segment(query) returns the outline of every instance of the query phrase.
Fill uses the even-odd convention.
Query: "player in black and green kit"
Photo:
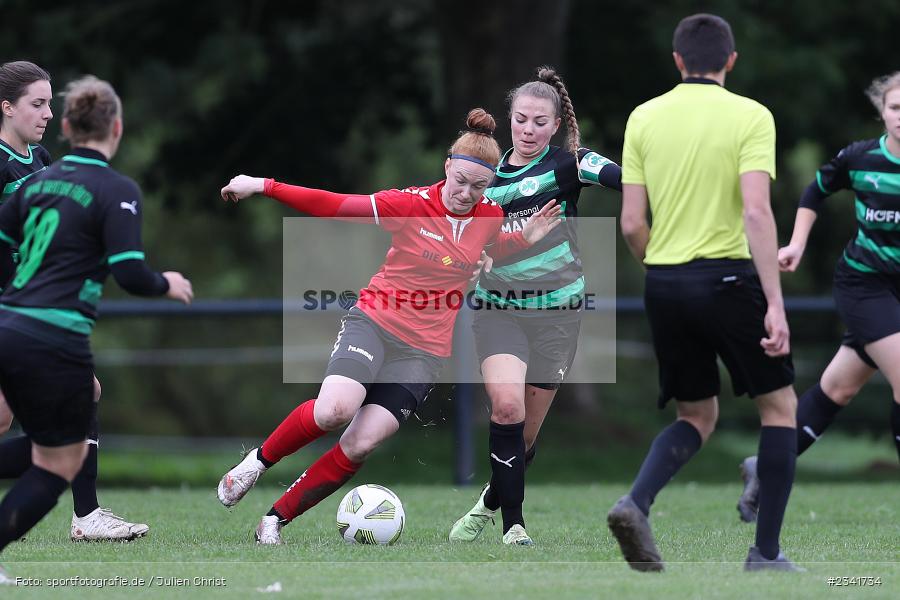
[[[537,81],[528,82],[511,91],[509,98],[513,147],[505,154],[485,195],[502,206],[505,214],[504,231],[520,231],[526,219],[555,198],[566,218],[561,226],[526,251],[494,263],[482,273],[475,292],[483,304],[476,313],[474,327],[477,351],[486,388],[492,404],[489,447],[492,477],[475,506],[454,524],[449,535],[452,541],[473,541],[498,509],[502,508],[504,544],[533,545],[525,530],[522,514],[525,469],[534,457],[535,439],[556,393],[575,357],[585,286],[575,227],[579,194],[584,186],[595,185],[621,190],[621,169],[609,159],[580,145],[578,124],[567,88],[552,68],[540,67]],[[568,134],[566,149],[550,145],[550,140],[564,119]]]
[[[110,168],[107,161],[116,153],[122,133],[121,104],[110,84],[89,76],[72,83],[67,89],[62,132],[72,145],[72,152],[44,171],[28,179],[0,208],[0,241],[18,249],[20,257],[14,269],[10,253],[4,253],[0,273],[7,284],[0,299],[0,384],[7,402],[31,443],[31,463],[0,503],[0,551],[12,541],[20,538],[51,510],[62,493],[82,467],[87,448],[85,442],[94,410],[95,392],[89,337],[97,316],[97,307],[106,278],[111,272],[120,286],[134,295],[165,296],[188,303],[192,298],[191,284],[178,272],[156,273],[145,266],[141,238],[141,195],[136,183]]]
[[[48,167],[51,159],[49,153],[40,144],[47,126],[53,116],[50,106],[52,95],[49,74],[37,65],[26,61],[15,61],[0,65],[0,101],[2,105],[2,123],[0,127],[0,192],[0,203],[4,202],[32,175]]]
[[[797,415],[798,455],[809,449],[876,371],[881,367],[894,392],[890,418],[892,434],[900,459],[900,71],[875,80],[868,90],[868,96],[883,120],[886,132],[879,138],[851,143],[819,170],[801,198],[790,243],[778,252],[782,271],[794,272],[799,265],[819,209],[827,197],[840,190],[853,190],[858,233],[847,245],[835,269],[834,294],[838,310],[847,329],[842,344],[817,383],[800,397]],[[756,521],[758,502],[758,480],[755,455],[744,460],[741,467],[745,488],[738,504],[741,519],[748,522]]]
[[[3,103],[0,130],[0,203],[8,198],[31,177],[50,166],[50,154],[39,144],[53,115],[50,108],[52,93],[49,74],[42,68],[28,61],[14,61],[0,66],[0,99]],[[97,490],[99,428],[95,413],[88,438],[89,449],[84,467],[72,483],[73,511],[70,535],[73,540],[128,540],[146,534],[149,528],[146,524],[129,522],[98,505]],[[25,435],[0,442],[0,479],[17,477],[30,466],[31,444]],[[11,427],[12,415],[0,393],[0,435]],[[95,401],[100,399],[100,383],[94,377]],[[13,248],[0,248],[1,252],[13,252]]]

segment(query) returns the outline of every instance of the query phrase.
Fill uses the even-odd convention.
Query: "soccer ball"
[[[338,529],[345,542],[352,543],[390,545],[395,543],[402,533],[405,522],[405,513],[400,499],[390,490],[383,486],[372,484],[366,484],[357,487],[348,492],[339,504],[336,519]]]

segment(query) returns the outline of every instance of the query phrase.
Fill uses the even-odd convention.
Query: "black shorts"
[[[93,366],[90,359],[84,360],[90,353],[87,336],[59,332],[59,342],[52,343],[25,333],[18,328],[9,328],[8,314],[0,317],[0,385],[13,414],[28,437],[35,443],[42,446],[57,447],[84,441],[88,434],[94,412]],[[57,332],[48,331],[48,337],[54,337]],[[64,347],[58,344],[65,338]],[[27,317],[16,318],[32,320]]]
[[[445,359],[410,346],[383,329],[355,306],[344,317],[328,363],[326,375],[341,375],[358,381],[368,390],[364,404],[377,404],[386,408],[402,423],[423,403],[440,375]],[[409,394],[395,393],[397,385]]]
[[[574,360],[577,347],[581,321],[581,313],[567,311],[558,313],[542,311],[546,314],[525,316],[512,310],[476,310],[473,324],[473,328],[479,365],[488,357],[500,354],[511,354],[527,364],[526,383],[547,390],[558,389]]]
[[[869,274],[860,272],[846,264],[843,258],[838,261],[834,276],[833,294],[838,312],[847,329],[842,344],[854,349],[864,362],[874,368],[879,368],[864,350],[866,345],[894,334],[900,332],[900,276],[894,276],[878,273]]]
[[[716,396],[721,392],[717,355],[730,373],[734,395],[748,394],[753,397],[777,390],[793,383],[794,373],[790,356],[773,358],[765,355],[759,341],[767,335],[763,324],[767,306],[759,280],[750,261],[718,259],[706,259],[675,266],[649,266],[646,277],[645,302],[659,368],[660,394],[658,403],[661,409],[672,398],[681,401],[694,401]]]
[[[841,345],[846,346],[855,351],[858,356],[865,364],[874,369],[878,369],[877,365],[864,349],[865,344],[862,343],[851,331],[847,330],[842,336]]]

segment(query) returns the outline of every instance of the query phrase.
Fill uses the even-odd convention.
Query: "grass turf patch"
[[[446,537],[450,524],[474,503],[478,489],[400,484],[361,477],[357,482],[387,483],[403,500],[408,522],[399,544],[389,548],[344,545],[335,528],[336,506],[345,489],[336,493],[283,530],[286,546],[258,548],[252,540],[253,528],[282,490],[263,486],[255,489],[232,511],[221,508],[210,489],[101,490],[101,503],[128,518],[151,524],[149,537],[127,544],[69,542],[70,501],[68,497],[22,542],[11,544],[1,557],[10,575],[40,579],[45,585],[3,592],[3,598],[144,598],[248,598],[278,583],[285,597],[322,598],[349,597],[440,598],[511,596],[578,598],[610,595],[636,597],[765,597],[818,598],[830,592],[869,598],[895,598],[900,587],[900,507],[896,483],[866,484],[797,484],[791,497],[782,540],[787,555],[810,570],[802,574],[745,574],[741,564],[753,539],[753,527],[739,522],[734,507],[740,489],[738,484],[674,484],[661,493],[650,518],[668,570],[661,575],[634,573],[624,564],[605,524],[606,511],[627,488],[622,485],[529,485],[525,507],[527,529],[538,545],[534,548],[506,547],[500,541],[500,525],[489,525],[482,537],[472,544],[451,544]],[[144,579],[139,587],[117,585],[48,587],[53,577]],[[880,576],[880,585],[829,591],[828,577]],[[226,586],[215,585],[215,578],[224,578]]]

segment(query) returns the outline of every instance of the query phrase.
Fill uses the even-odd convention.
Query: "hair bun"
[[[488,135],[492,135],[496,129],[496,123],[492,115],[481,108],[475,108],[468,113],[466,121],[466,126],[468,130]]]
[[[550,83],[553,78],[557,76],[556,70],[549,66],[545,66],[538,67],[537,72],[537,77],[539,81]]]

